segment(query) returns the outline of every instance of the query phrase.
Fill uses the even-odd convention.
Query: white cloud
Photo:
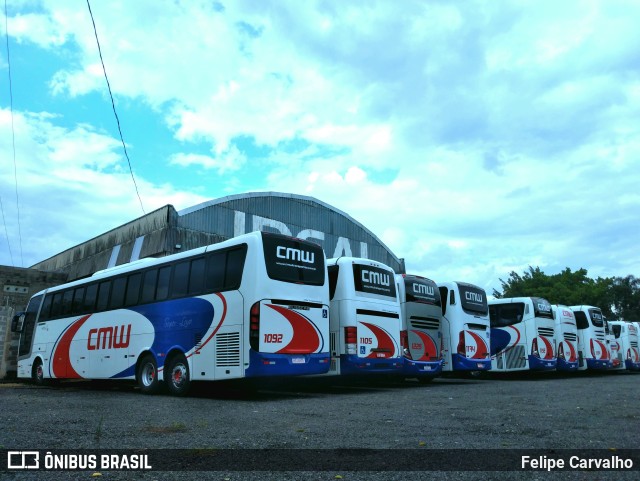
[[[497,278],[533,265],[554,269],[587,267],[592,275],[623,275],[640,270],[636,241],[640,150],[637,108],[640,92],[636,50],[640,35],[634,20],[640,13],[636,2],[471,2],[464,5],[406,1],[402,7],[383,1],[342,5],[320,2],[111,2],[92,5],[112,88],[117,99],[149,104],[172,130],[178,153],[159,159],[185,171],[232,173],[221,189],[199,185],[203,197],[235,193],[234,189],[292,191],[317,197],[359,219],[408,262],[406,267],[435,279],[459,279],[497,288]],[[113,199],[113,208],[128,219],[138,208],[129,188],[116,140],[88,125],[63,128],[57,119],[21,120],[33,128],[33,159],[46,159],[52,179],[29,172],[24,185],[53,182],[59,195],[98,197],[90,188],[95,181],[106,187],[101,196]],[[77,98],[105,89],[93,34],[84,2],[48,1],[45,12],[20,15],[8,25],[12,34],[22,45],[30,42],[55,52],[60,63],[49,84],[53,98]],[[159,201],[181,195],[169,186],[153,186],[142,178],[143,197]],[[259,154],[240,148],[240,142],[252,144]],[[73,185],[62,188],[63,177],[74,179]],[[269,171],[257,181],[253,172]]]
[[[16,204],[14,166],[12,162],[0,162],[0,191],[11,251],[11,257],[4,229],[1,236],[0,264],[9,265],[31,265],[143,214],[128,169],[120,152],[121,143],[84,125],[69,129],[56,126],[51,115],[14,113],[14,118],[19,208]],[[142,197],[145,211],[149,212],[166,204],[173,204],[179,208],[205,201],[202,196],[185,192],[178,192],[170,184],[154,185],[137,175],[136,181]],[[0,149],[4,152],[12,152],[11,135],[11,117],[8,110],[4,109],[0,111]]]

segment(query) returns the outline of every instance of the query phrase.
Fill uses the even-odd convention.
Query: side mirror
[[[25,313],[23,312],[19,312],[19,313],[15,315],[12,319],[11,328],[11,332],[15,332],[18,333],[22,332],[25,318]]]

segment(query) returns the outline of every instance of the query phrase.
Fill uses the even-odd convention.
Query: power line
[[[15,190],[16,199],[17,217],[21,262],[21,266],[24,266],[24,262],[22,244],[20,214],[18,184],[17,167],[16,156],[14,119],[13,110],[12,81],[9,43],[7,1],[5,0],[4,4],[5,16],[5,28],[6,44],[8,71],[9,86],[10,108],[12,139],[12,146],[14,170]],[[2,214],[12,265],[14,265],[13,256],[11,250],[8,233],[7,226],[1,201],[0,202],[0,207],[2,207]]]
[[[113,110],[117,124],[118,130],[124,151],[125,156],[127,160],[130,172],[143,214],[145,214],[145,212],[133,172],[130,159],[129,158],[121,129],[119,118],[117,114],[115,105],[103,58],[99,41],[96,27],[89,0],[87,0],[87,4],[91,18],[98,49],[100,58],[112,105]]]

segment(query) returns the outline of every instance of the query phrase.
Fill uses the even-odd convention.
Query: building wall
[[[400,259],[373,233],[359,222],[347,214],[323,202],[311,197],[273,192],[260,192],[231,196],[211,201],[180,211],[177,221],[179,227],[196,231],[215,232],[228,238],[258,230],[271,231],[314,241],[322,246],[328,258],[344,256],[364,257],[385,263],[399,273],[404,273],[404,261]]]
[[[166,255],[168,232],[176,222],[177,214],[173,206],[168,205],[159,209],[49,258],[32,266],[33,268],[46,271],[66,272],[70,281],[86,277],[97,271],[146,257],[161,257]]]
[[[272,192],[262,192],[237,195],[214,200],[177,212],[173,206],[168,205],[32,266],[38,270],[66,272],[69,281],[89,276],[97,271],[147,257],[161,257],[183,251],[223,241],[248,232],[259,230],[271,231],[311,240],[321,245],[328,257],[352,256],[369,258],[385,263],[399,273],[404,273],[404,263],[369,230],[347,214],[312,197]]]
[[[46,288],[66,282],[68,276],[63,273],[52,273],[29,269],[0,266],[0,375],[0,379],[15,375],[16,367],[18,340],[18,335],[11,333],[10,329],[11,321],[15,313],[25,310],[30,297],[34,294]]]

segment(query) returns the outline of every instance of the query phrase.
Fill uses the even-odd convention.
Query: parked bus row
[[[253,232],[224,242],[157,259],[149,258],[95,273],[90,277],[44,290],[32,296],[25,312],[13,318],[12,331],[20,333],[17,376],[41,383],[53,379],[134,379],[143,393],[154,393],[164,384],[172,394],[184,395],[192,382],[271,376],[318,376],[386,374],[429,381],[445,372],[618,368],[639,369],[638,326],[612,322],[609,334],[599,309],[586,306],[552,306],[542,298],[488,300],[484,289],[462,282],[439,283],[420,276],[395,274],[390,267],[372,260],[348,257],[326,260],[322,248],[311,242],[266,232]]]

